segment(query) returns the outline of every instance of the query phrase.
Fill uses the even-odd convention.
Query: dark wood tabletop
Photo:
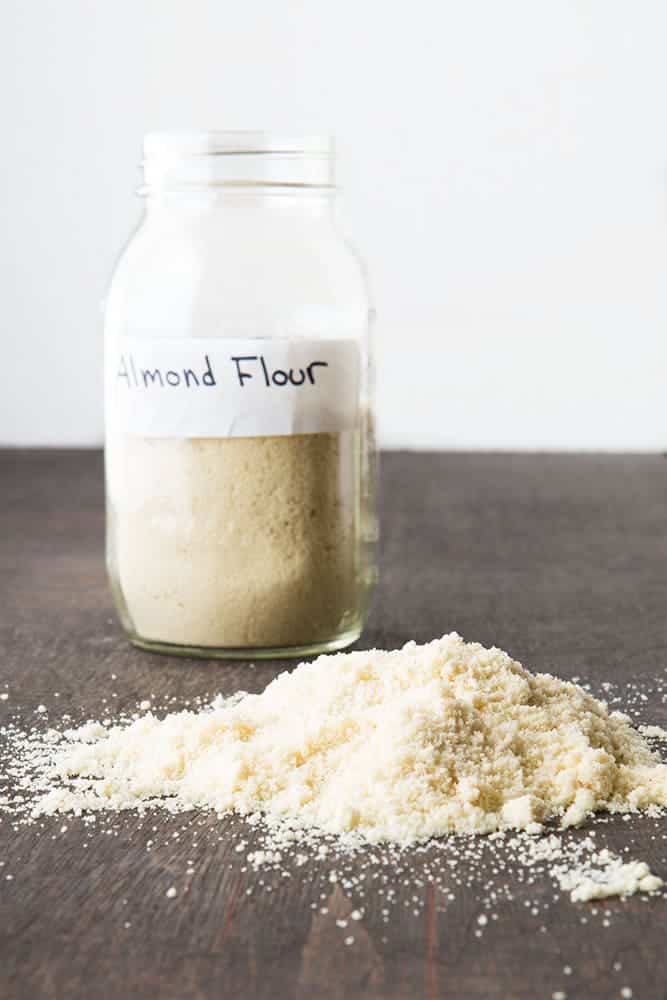
[[[59,817],[20,827],[0,813],[0,997],[5,998],[194,998],[250,998],[316,1000],[371,998],[622,998],[667,998],[667,900],[635,898],[574,905],[547,880],[540,886],[520,884],[496,906],[498,918],[477,935],[480,883],[456,887],[454,901],[439,900],[431,887],[414,911],[400,876],[395,877],[397,904],[387,920],[368,885],[363,920],[354,925],[354,944],[347,944],[335,921],[349,919],[355,895],[324,880],[325,866],[313,859],[266,891],[259,891],[260,873],[245,868],[236,848],[241,820],[204,815],[199,839],[177,836],[183,819],[154,813],[149,820],[127,813],[104,822],[105,834],[91,832],[81,819]],[[391,453],[383,456],[381,578],[363,645],[393,648],[412,638],[421,642],[455,629],[468,639],[501,646],[530,668],[590,681],[596,693],[604,681],[650,687],[667,667],[667,463],[662,456],[559,456]],[[190,697],[259,689],[289,664],[197,661],[147,654],[128,645],[113,612],[103,564],[103,469],[99,452],[6,450],[0,453],[0,689],[10,694],[0,705],[3,718],[32,722],[41,703],[52,726],[67,712],[75,719],[99,716],[104,697],[128,712],[146,696],[180,705]],[[603,826],[605,841],[621,851],[625,845],[667,879],[667,821],[616,818]],[[644,722],[667,725],[667,703],[650,697],[642,708]],[[537,894],[551,903],[535,919],[529,907]],[[155,849],[146,851],[147,823],[155,826]],[[178,898],[166,900],[165,888],[178,884]]]

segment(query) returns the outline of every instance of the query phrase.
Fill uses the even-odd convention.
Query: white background
[[[100,304],[113,263],[141,208],[133,197],[143,132],[168,128],[274,128],[285,132],[334,131],[338,139],[345,225],[369,263],[378,314],[379,413],[382,442],[389,446],[474,448],[661,449],[667,445],[665,386],[667,351],[667,4],[662,0],[349,0],[2,0],[0,8],[0,273],[1,289],[0,442],[22,444],[92,444],[102,440]]]

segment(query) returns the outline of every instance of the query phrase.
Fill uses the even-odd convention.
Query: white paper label
[[[119,337],[108,350],[106,362],[107,419],[117,430],[148,437],[232,437],[282,435],[340,431],[356,427],[359,412],[360,354],[355,340],[252,339]]]

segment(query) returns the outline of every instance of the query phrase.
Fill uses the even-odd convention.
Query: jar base
[[[283,647],[211,647],[174,644],[147,639],[133,634],[129,635],[130,642],[136,647],[148,652],[188,658],[230,660],[287,659],[294,659],[339,651],[343,650],[358,640],[363,630],[362,626],[357,626],[329,640],[322,640],[297,646]]]

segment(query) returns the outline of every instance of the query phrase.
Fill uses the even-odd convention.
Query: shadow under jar
[[[149,134],[144,142],[145,215],[118,262],[108,296],[105,321],[107,564],[112,590],[123,625],[134,644],[158,651],[215,657],[292,657],[346,647],[361,635],[376,577],[376,460],[373,430],[369,295],[362,263],[338,231],[334,217],[333,151],[330,139],[291,139],[264,133],[209,132]]]

